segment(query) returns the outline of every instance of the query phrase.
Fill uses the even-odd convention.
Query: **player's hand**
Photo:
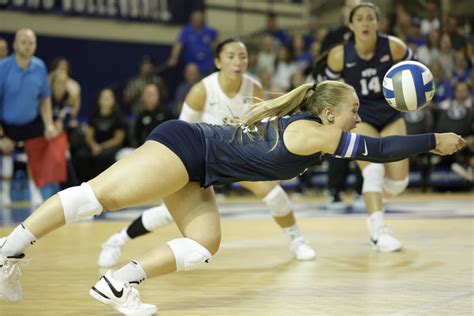
[[[454,133],[435,133],[436,143],[436,148],[430,152],[440,155],[450,155],[465,147],[466,141],[460,136]]]
[[[50,124],[45,128],[44,135],[47,139],[52,139],[58,135],[58,131],[54,124]]]

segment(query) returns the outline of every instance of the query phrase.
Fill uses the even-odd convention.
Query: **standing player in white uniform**
[[[218,70],[203,79],[194,86],[188,94],[183,105],[180,119],[189,122],[203,122],[221,125],[234,118],[241,118],[247,111],[255,99],[262,99],[263,92],[260,84],[246,73],[248,65],[248,54],[245,45],[238,40],[230,38],[220,43],[216,49],[215,65]],[[298,260],[313,260],[316,254],[299,231],[288,196],[276,181],[269,182],[239,182],[243,187],[249,190],[256,196],[262,199],[270,210],[274,219],[288,237],[290,242],[290,250]],[[113,235],[103,244],[98,263],[102,267],[110,267],[116,264],[121,254],[121,249],[129,240],[148,233],[162,226],[172,223],[172,219],[165,203],[147,210],[128,227],[120,232]]]

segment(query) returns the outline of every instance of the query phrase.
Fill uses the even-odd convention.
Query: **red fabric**
[[[24,146],[28,159],[28,164],[31,171],[34,182],[38,187],[42,187],[47,184],[63,182],[67,181],[67,169],[65,156],[68,146],[68,141],[66,133],[62,133],[53,139],[48,140],[43,136],[24,141]]]

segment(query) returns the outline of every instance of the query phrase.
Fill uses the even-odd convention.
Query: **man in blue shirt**
[[[34,56],[36,48],[36,35],[31,29],[19,29],[15,35],[14,46],[15,53],[9,56],[0,62],[0,133],[2,129],[4,135],[0,134],[0,148],[4,156],[3,160],[4,169],[10,171],[8,164],[12,164],[11,156],[15,143],[44,135],[47,139],[51,139],[58,135],[53,122],[51,99],[51,93],[48,82],[46,66],[43,61]],[[3,187],[2,192],[9,193],[9,186],[8,181],[3,181]],[[3,179],[8,178],[8,173]]]
[[[172,49],[171,55],[168,61],[168,65],[173,67],[177,64],[181,53],[185,64],[193,63],[197,64],[201,74],[206,75],[213,71],[214,67],[214,59],[213,50],[217,43],[217,36],[218,34],[216,30],[206,25],[203,11],[198,10],[192,12],[190,18],[190,25],[184,26]]]

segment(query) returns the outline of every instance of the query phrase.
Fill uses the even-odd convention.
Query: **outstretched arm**
[[[359,134],[343,131],[338,127],[331,125],[322,125],[313,121],[303,120],[292,122],[286,129],[284,135],[284,141],[287,148],[291,153],[299,155],[311,155],[319,152],[332,155],[343,158],[375,162],[391,162],[405,159],[413,155],[430,151],[436,154],[443,155],[447,155],[452,154],[465,146],[467,142],[461,137],[453,133],[436,133],[402,136],[391,136],[380,138],[375,138]]]
[[[401,160],[413,155],[430,151],[442,155],[448,155],[453,153],[465,146],[466,142],[459,136],[453,133],[435,134],[431,133],[425,134],[402,136],[391,136],[380,138],[375,138],[363,135],[342,131],[338,146],[333,154],[339,157],[374,162],[391,162]]]

